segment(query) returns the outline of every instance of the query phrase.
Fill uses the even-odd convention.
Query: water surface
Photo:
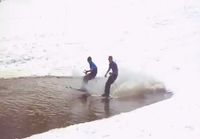
[[[80,84],[81,78],[59,77],[25,77],[27,78],[0,79],[0,139],[6,139],[23,138],[34,134],[44,132],[56,128],[65,127],[71,125],[95,120],[112,116],[123,112],[127,112],[143,106],[157,102],[171,97],[172,94],[167,92],[164,90],[155,90],[152,92],[148,92],[148,95],[144,94],[141,95],[123,98],[103,99],[100,97],[90,96],[88,97],[84,95],[84,92],[80,92],[66,87],[67,84],[70,85]]]

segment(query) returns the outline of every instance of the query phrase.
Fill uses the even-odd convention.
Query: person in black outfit
[[[108,59],[109,61],[109,67],[105,75],[106,78],[108,73],[112,68],[112,72],[109,73],[110,75],[105,85],[104,95],[103,93],[102,96],[107,97],[109,97],[110,93],[110,89],[112,82],[113,84],[116,79],[117,79],[118,73],[118,68],[117,64],[113,61],[113,57],[111,56],[110,55]]]

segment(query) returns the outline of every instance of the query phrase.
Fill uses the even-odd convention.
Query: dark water
[[[85,97],[82,92],[80,92],[67,88],[66,89],[66,84],[75,84],[76,82],[80,82],[80,78],[54,77],[26,77],[28,78],[4,79],[0,79],[0,139],[6,139],[23,138],[34,134],[44,132],[49,130],[55,128],[65,127],[71,125],[108,117],[124,112],[127,112],[143,106],[157,102],[171,97],[172,93],[168,93],[164,90],[157,90],[153,92],[149,92],[148,95],[143,95],[130,97],[126,98],[104,99],[100,97]]]

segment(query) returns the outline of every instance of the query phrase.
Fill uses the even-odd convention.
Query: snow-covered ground
[[[107,57],[112,54],[120,69],[120,74],[119,81],[123,76],[133,81],[136,74],[138,80],[144,80],[148,77],[154,78],[164,83],[167,88],[175,94],[171,99],[138,109],[128,113],[124,113],[110,118],[53,130],[48,132],[30,137],[31,138],[71,138],[76,139],[93,138],[136,138],[140,139],[153,138],[166,138],[199,139],[200,135],[200,103],[199,99],[200,65],[200,26],[200,0],[168,0],[164,1],[156,0],[96,0],[60,0],[56,1],[50,0],[7,0],[0,3],[0,77],[12,77],[42,75],[78,76],[82,75],[82,70],[88,67],[86,59],[89,54],[99,67],[99,71],[98,76],[103,76],[107,69],[108,63]]]

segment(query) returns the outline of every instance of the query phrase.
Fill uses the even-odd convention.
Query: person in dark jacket
[[[118,68],[117,64],[113,61],[113,57],[111,56],[108,57],[109,63],[109,67],[105,75],[106,78],[108,73],[110,74],[110,75],[105,85],[104,95],[103,93],[102,96],[107,97],[109,97],[110,93],[110,88],[111,86],[117,78],[118,76]],[[109,73],[110,70],[111,70],[113,71]]]

